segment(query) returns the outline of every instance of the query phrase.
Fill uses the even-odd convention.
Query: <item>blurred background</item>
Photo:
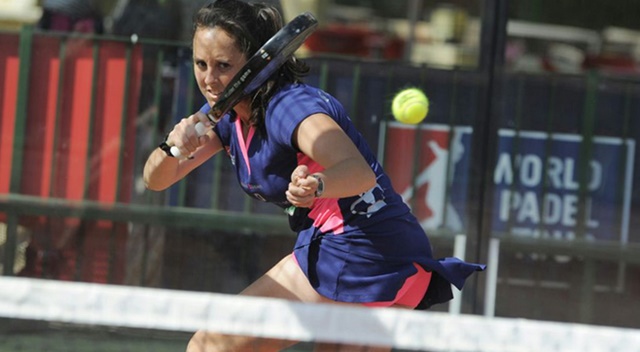
[[[308,44],[310,52],[353,56],[362,58],[391,60],[448,67],[458,66],[471,67],[477,66],[481,47],[481,26],[486,9],[483,1],[406,0],[393,2],[379,2],[371,0],[276,0],[267,2],[279,7],[288,20],[303,11],[311,11],[320,19],[322,28]],[[552,71],[573,73],[593,68],[633,73],[640,56],[637,25],[633,15],[640,6],[636,1],[622,0],[617,7],[604,2],[585,3],[578,1],[561,1],[536,0],[524,3],[509,2],[506,11],[507,20],[505,61],[508,68],[530,72]],[[32,0],[18,1],[4,0],[0,5],[0,28],[14,31],[27,24],[50,30],[89,32],[101,34],[124,35],[135,33],[141,37],[189,42],[191,34],[191,18],[195,10],[208,2],[201,0],[90,0],[83,1],[61,0]]]
[[[434,308],[441,311],[640,328],[640,195],[635,184],[639,174],[635,142],[640,136],[640,1],[397,0],[271,0],[288,19],[309,10],[320,19],[320,27],[298,53],[313,68],[306,82],[322,87],[343,101],[353,119],[430,235],[436,257],[454,255],[489,264],[490,271],[474,276],[456,302]],[[235,294],[291,250],[294,240],[281,210],[251,200],[240,191],[225,159],[216,157],[169,191],[157,193],[146,191],[140,179],[143,162],[174,124],[203,104],[192,77],[190,46],[192,14],[207,1],[191,0],[0,0],[0,258],[4,275]],[[423,89],[432,102],[429,115],[420,125],[404,125],[393,121],[389,106],[395,92],[410,85]]]

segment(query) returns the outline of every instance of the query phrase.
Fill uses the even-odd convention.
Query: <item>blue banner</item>
[[[628,229],[635,144],[634,140],[597,136],[587,145],[581,135],[569,134],[550,134],[532,131],[517,131],[503,129],[499,131],[498,156],[493,178],[495,188],[494,197],[493,232],[536,238],[550,238],[562,240],[572,240],[580,236],[588,239],[629,241]]]

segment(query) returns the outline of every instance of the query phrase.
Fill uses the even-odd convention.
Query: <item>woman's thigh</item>
[[[290,253],[265,274],[240,293],[244,295],[277,298],[310,303],[327,303],[363,306],[357,303],[346,303],[333,301],[317,293],[300,268],[294,256]],[[263,339],[234,336],[227,336],[209,332],[199,331],[194,335],[189,344],[187,351],[192,352],[246,351],[277,351],[296,343],[292,341]],[[317,344],[313,350],[318,352],[327,351],[366,351],[370,352],[391,351],[387,347],[371,347],[347,345]]]
[[[318,294],[309,283],[292,254],[285,257],[265,274],[240,293],[241,295],[267,297],[312,303],[337,303]],[[295,341],[255,338],[247,336],[233,336],[218,334],[213,332],[197,331],[189,342],[187,352],[266,351],[264,352],[278,351],[295,343]],[[316,351],[325,351],[324,345],[318,345]]]
[[[280,261],[265,274],[241,292],[240,295],[256,296],[276,298],[313,303],[338,303],[319,294],[310,284],[306,276],[299,266],[293,254],[289,254]]]

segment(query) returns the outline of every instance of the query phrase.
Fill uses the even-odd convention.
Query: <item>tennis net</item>
[[[209,293],[9,277],[0,278],[0,343],[0,351],[184,351],[188,340],[194,331],[204,329],[223,334],[295,341],[300,341],[286,351],[312,351],[314,343],[324,343],[366,346],[391,346],[393,351],[576,351],[587,352],[640,351],[640,330],[503,318],[488,318],[472,315],[453,315],[448,313],[301,303],[273,299]]]

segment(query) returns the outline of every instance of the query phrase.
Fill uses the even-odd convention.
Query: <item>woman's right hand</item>
[[[189,156],[202,146],[209,142],[211,138],[207,132],[211,130],[212,124],[205,114],[201,112],[196,112],[196,113],[188,117],[182,119],[179,123],[175,125],[173,130],[169,134],[167,138],[167,144],[176,148],[177,148],[181,156]],[[201,130],[196,128],[197,123],[201,123],[204,127],[205,134],[200,134]]]
[[[154,190],[162,190],[167,188],[184,177],[190,172],[210,158],[222,149],[222,144],[211,127],[212,125],[204,113],[199,112],[181,120],[167,136],[167,144],[174,146],[180,151],[180,156],[188,156],[188,158],[183,157],[177,158],[167,156],[166,152],[158,148],[153,151],[146,162],[143,171],[143,179],[147,188]],[[196,128],[197,123],[202,123],[205,127],[206,134],[198,135]]]

